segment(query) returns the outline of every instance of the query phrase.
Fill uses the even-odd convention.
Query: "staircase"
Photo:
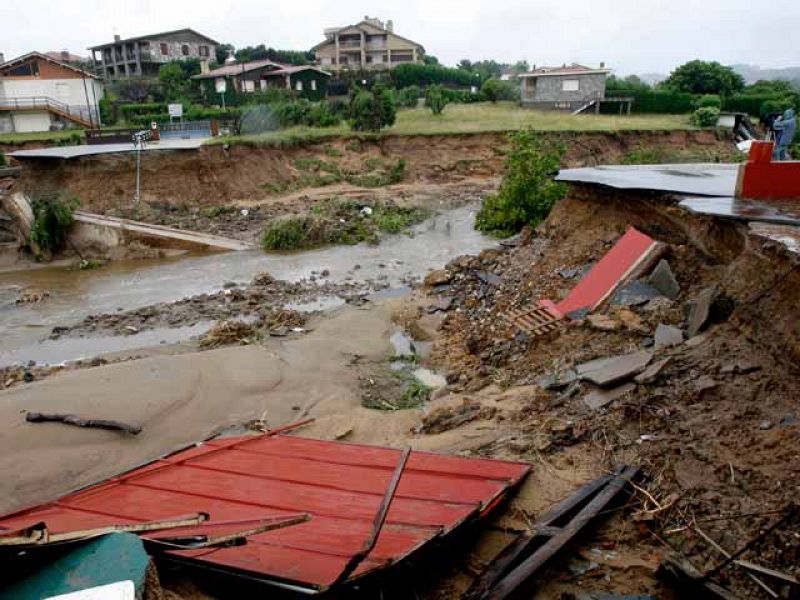
[[[0,111],[23,111],[46,110],[51,113],[59,116],[84,127],[94,127],[97,123],[96,112],[85,106],[72,106],[49,97],[43,96],[37,96],[35,97],[28,97],[6,98],[0,97]]]

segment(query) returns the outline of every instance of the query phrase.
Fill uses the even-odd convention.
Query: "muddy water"
[[[337,246],[289,254],[268,254],[258,251],[195,256],[157,261],[114,262],[98,270],[82,272],[62,269],[49,269],[0,274],[0,366],[30,361],[56,363],[94,356],[98,354],[176,340],[175,331],[152,331],[145,340],[144,335],[82,338],[81,343],[67,340],[47,341],[52,326],[72,324],[91,314],[112,313],[218,290],[227,282],[248,283],[256,274],[266,271],[279,279],[294,281],[310,277],[313,271],[329,270],[328,281],[363,280],[384,278],[392,287],[399,287],[406,278],[424,276],[430,269],[439,268],[455,256],[476,252],[494,245],[494,241],[473,230],[475,206],[467,206],[444,212],[412,229],[413,237],[403,234],[387,237],[378,245]],[[18,288],[28,286],[48,290],[51,296],[39,304],[15,305]],[[324,306],[303,307],[315,310]]]

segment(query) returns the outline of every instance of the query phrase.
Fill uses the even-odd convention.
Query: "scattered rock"
[[[764,430],[768,430],[772,428],[772,422],[769,420],[763,420],[759,425],[759,429]]]
[[[718,387],[719,383],[709,376],[703,375],[694,381],[694,389],[697,394],[702,394],[705,392]]]
[[[720,374],[745,374],[757,371],[762,369],[762,365],[752,360],[742,359],[722,366],[720,369]]]
[[[687,337],[691,338],[697,335],[707,323],[709,318],[712,304],[718,295],[718,291],[716,287],[712,286],[704,289],[692,300],[688,304],[687,331]]]
[[[439,269],[431,272],[425,277],[424,282],[425,286],[431,287],[448,284],[453,280],[453,276],[452,272],[446,269]]]
[[[499,276],[491,272],[487,271],[479,270],[475,270],[474,273],[477,278],[483,282],[495,286],[500,284],[502,280]]]
[[[667,348],[681,344],[684,340],[682,330],[676,327],[660,323],[659,323],[656,329],[655,336],[655,349]]]
[[[562,278],[567,279],[572,279],[578,276],[582,271],[581,267],[574,267],[570,268],[563,268],[558,270],[557,272]]]
[[[577,374],[574,370],[570,369],[562,373],[554,373],[546,375],[538,380],[538,386],[544,390],[561,390],[577,380]]]
[[[586,406],[593,410],[598,410],[606,406],[615,400],[633,391],[637,387],[635,383],[629,382],[622,385],[609,389],[594,388],[582,399]]]
[[[621,306],[640,306],[647,303],[652,300],[664,297],[660,291],[646,282],[639,280],[634,280],[617,290],[611,302],[612,305]]]
[[[46,290],[35,288],[26,288],[21,291],[15,303],[19,304],[38,303],[50,296],[50,293]]]
[[[623,324],[607,315],[599,314],[593,314],[586,317],[586,321],[590,327],[603,331],[615,331],[620,329]]]
[[[660,292],[669,299],[674,300],[680,295],[680,286],[676,280],[669,264],[664,258],[658,264],[649,277],[647,283]]]
[[[640,316],[628,308],[620,308],[615,314],[616,318],[618,318],[623,326],[628,330],[633,332],[645,334],[649,332],[649,330]]]
[[[576,366],[575,369],[579,378],[603,387],[607,387],[630,379],[644,370],[652,359],[652,353],[645,351],[640,351],[625,355],[595,360]]]
[[[650,384],[656,381],[670,364],[672,363],[672,358],[668,357],[654,363],[648,367],[641,373],[634,378],[635,381],[640,384]]]

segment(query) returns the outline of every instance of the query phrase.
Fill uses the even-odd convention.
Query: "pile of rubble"
[[[593,456],[608,468],[623,461],[643,465],[646,477],[635,527],[627,528],[630,542],[663,551],[666,544],[707,569],[724,558],[719,549],[730,552],[752,539],[792,502],[800,489],[800,424],[796,400],[800,395],[800,382],[795,365],[766,348],[750,331],[759,327],[748,320],[751,298],[731,294],[736,266],[715,260],[680,236],[651,230],[653,237],[666,242],[663,257],[652,270],[620,286],[598,310],[570,315],[558,329],[541,336],[528,335],[507,318],[508,313],[546,298],[563,299],[619,239],[626,222],[602,214],[604,209],[566,200],[536,232],[527,231],[504,248],[458,258],[426,278],[427,301],[423,311],[443,315],[432,357],[447,372],[448,391],[469,395],[462,408],[445,414],[433,409],[421,431],[431,433],[460,426],[472,419],[491,419],[511,432],[502,443],[484,450],[490,455],[548,456],[568,448]],[[753,546],[760,564],[795,577],[800,576],[800,538],[795,517]],[[525,399],[522,407],[488,412],[480,408],[481,390],[488,387],[489,396],[499,389],[519,390]],[[741,570],[727,568],[718,575],[740,593],[755,593],[759,586]],[[798,588],[768,582],[782,594]]]

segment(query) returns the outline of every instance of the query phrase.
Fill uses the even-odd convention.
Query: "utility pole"
[[[135,187],[134,204],[138,204],[140,201],[140,171],[141,151],[144,144],[150,136],[150,132],[147,130],[143,130],[133,134],[133,140],[134,150],[136,153],[136,180]]]

